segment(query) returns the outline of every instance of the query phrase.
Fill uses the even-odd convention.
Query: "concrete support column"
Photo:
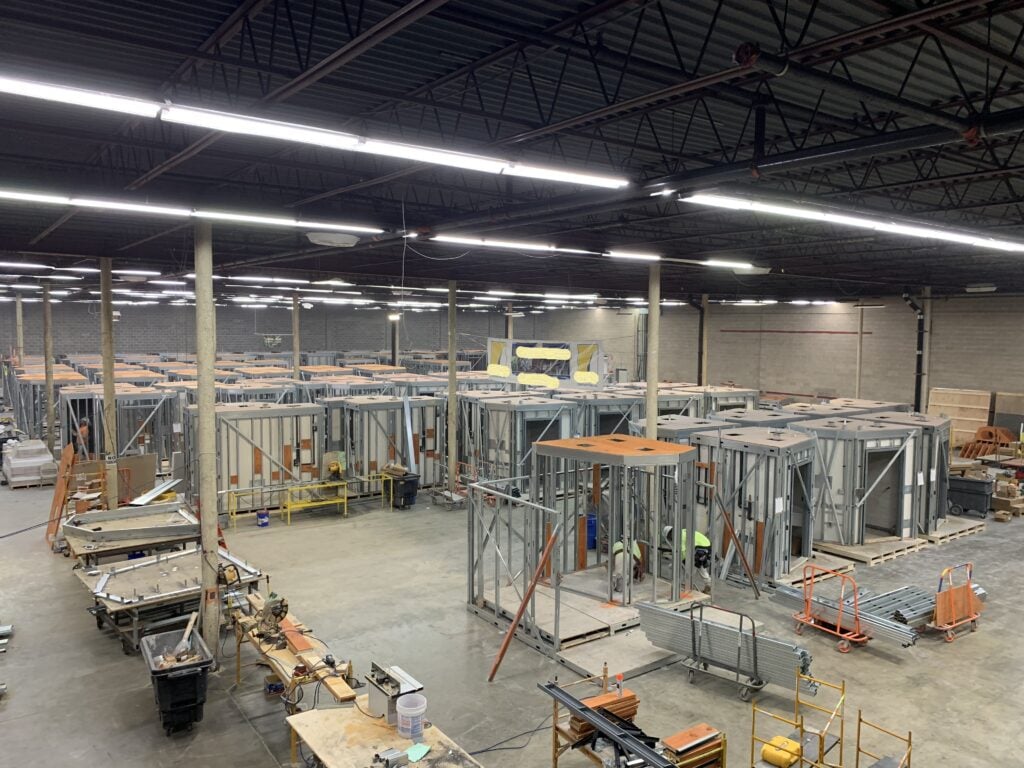
[[[46,403],[46,442],[49,452],[53,454],[55,443],[55,431],[56,411],[54,399],[54,359],[50,287],[48,283],[43,284],[43,320],[44,354],[45,393]]]
[[[458,407],[457,390],[457,370],[456,366],[457,352],[456,309],[456,281],[448,281],[448,328],[447,332],[448,342],[448,382],[447,405],[447,425],[446,429],[447,441],[448,491],[454,492],[458,474],[457,411]]]
[[[646,421],[645,436],[649,439],[657,439],[659,361],[660,305],[660,287],[661,272],[660,263],[650,263],[649,272],[646,377],[647,381],[646,396]]]
[[[19,291],[15,298],[15,323],[16,333],[15,356],[18,364],[23,364],[24,360],[24,330],[23,307],[22,297]]]
[[[709,347],[708,343],[709,335],[709,298],[708,294],[702,294],[701,299],[701,310],[699,334],[700,334],[699,342],[700,348],[698,378],[698,384],[703,385],[708,385],[708,359]]]
[[[297,380],[301,379],[301,345],[300,332],[301,318],[300,314],[301,308],[299,296],[296,294],[292,296],[292,348],[293,356],[292,364],[293,370],[293,378]]]
[[[514,339],[514,319],[512,316],[513,304],[507,303],[505,309],[505,338],[509,340]]]
[[[117,470],[118,444],[115,372],[112,291],[112,258],[100,258],[101,304],[100,308],[103,404],[102,416],[104,445],[103,444],[106,497],[107,509],[117,509],[119,497],[119,480]],[[96,425],[92,425],[92,429],[96,430]],[[146,488],[138,491],[150,490]]]
[[[220,598],[217,580],[218,556],[218,516],[216,434],[215,385],[216,326],[212,274],[212,228],[209,222],[199,221],[195,223],[194,240],[194,253],[196,328],[196,363],[198,370],[197,396],[198,424],[199,507],[201,515],[202,584],[203,594],[200,607],[202,637],[216,656],[219,646],[220,620]]]

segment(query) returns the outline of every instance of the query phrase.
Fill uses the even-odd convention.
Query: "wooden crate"
[[[932,388],[929,393],[928,414],[945,416],[951,418],[951,442],[954,447],[958,447],[973,439],[977,428],[989,425],[991,416],[993,393],[988,391],[942,388]]]

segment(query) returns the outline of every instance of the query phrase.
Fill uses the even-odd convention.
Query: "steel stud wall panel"
[[[219,504],[220,511],[227,511],[226,492],[250,489],[265,489],[262,494],[238,495],[237,511],[279,506],[282,500],[282,490],[292,484],[319,479],[322,450],[323,410],[321,406],[312,404],[226,403],[215,406],[217,421],[216,428]],[[188,458],[186,477],[187,488],[192,499],[198,498],[197,406],[187,406],[185,413],[186,454]]]

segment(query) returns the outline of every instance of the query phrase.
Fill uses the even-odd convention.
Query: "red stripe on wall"
[[[789,330],[767,329],[720,329],[720,333],[741,333],[764,334],[801,334],[824,335],[859,335],[854,331],[809,330]],[[872,335],[871,331],[865,331],[863,335]]]

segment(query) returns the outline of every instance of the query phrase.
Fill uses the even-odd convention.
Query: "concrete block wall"
[[[729,382],[766,391],[811,396],[824,392],[854,396],[858,311],[849,305],[806,307],[781,304],[762,307],[712,305],[709,311],[709,383]],[[1020,331],[1024,326],[1024,301],[1014,298],[984,297],[933,300],[929,386],[1017,392],[1024,390],[1024,359],[1017,353]],[[914,393],[916,317],[898,296],[873,301],[885,307],[864,310],[862,397],[912,402]],[[635,372],[636,311],[597,308],[584,310],[556,310],[513,320],[516,338],[601,340],[613,366]],[[114,331],[118,352],[195,351],[194,309],[190,307],[123,307]],[[388,324],[386,312],[319,306],[302,312],[302,349],[383,349],[388,346]],[[284,333],[283,349],[290,346],[291,311],[277,308],[256,310],[230,306],[218,308],[218,349],[239,352],[262,349],[261,333]],[[697,379],[698,312],[688,306],[662,311],[660,377],[691,382]],[[96,305],[61,303],[53,306],[55,351],[59,354],[99,352],[99,321]],[[445,311],[405,314],[401,329],[401,348],[441,349],[446,345],[447,320]],[[457,318],[460,348],[483,348],[488,336],[504,336],[504,317],[500,311],[462,311]],[[24,304],[26,354],[42,353],[41,306],[37,302]],[[0,349],[9,350],[14,344],[14,303],[0,303]]]
[[[121,353],[146,353],[164,351],[194,352],[195,346],[194,307],[164,305],[143,307],[120,306],[121,318],[114,326],[116,352]],[[389,322],[385,311],[317,306],[301,312],[301,345],[304,350],[384,349],[388,347]],[[243,352],[264,349],[261,334],[283,334],[282,349],[290,349],[292,324],[291,310],[286,308],[252,309],[229,306],[217,308],[218,351]],[[98,306],[93,304],[59,303],[52,307],[54,326],[54,349],[57,354],[98,353],[100,349]],[[445,311],[406,314],[401,326],[400,349],[441,349],[447,346],[447,315]],[[504,316],[497,312],[461,311],[457,320],[460,348],[484,348],[487,337],[504,335]],[[42,309],[39,303],[25,303],[24,310],[26,355],[42,354]],[[0,348],[6,352],[15,344],[15,312],[13,303],[0,304]],[[519,319],[519,329],[534,335],[533,317]]]

